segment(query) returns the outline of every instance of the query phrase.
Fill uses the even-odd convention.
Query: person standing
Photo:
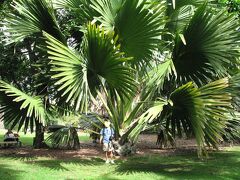
[[[101,129],[100,134],[100,143],[104,144],[103,145],[103,151],[105,152],[106,162],[106,163],[110,163],[114,164],[113,155],[113,151],[114,149],[112,141],[114,137],[114,131],[110,126],[110,121],[106,120],[104,123],[104,128]]]

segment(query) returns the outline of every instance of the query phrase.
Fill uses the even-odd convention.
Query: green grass
[[[22,132],[20,132],[19,135],[20,135],[20,139],[24,147],[25,146],[32,146],[33,142],[33,139],[35,135],[34,133],[29,133],[25,134]],[[89,134],[83,133],[79,133],[79,137],[80,143],[83,142],[90,141]],[[2,142],[4,138],[4,134],[6,133],[6,130],[0,130],[0,142]],[[49,136],[47,135],[49,134],[45,133],[45,139]]]
[[[196,157],[196,154],[164,157],[159,155],[146,155],[142,157],[131,157],[126,160],[117,160],[115,165],[105,165],[103,160],[99,158],[85,159],[67,159],[63,160],[44,157],[32,157],[29,154],[27,158],[10,156],[6,157],[0,157],[0,175],[1,179],[10,179],[8,180],[17,179],[49,179],[47,180],[56,179],[92,179],[115,180],[119,179],[126,180],[147,180],[154,179],[152,180],[169,179],[214,179],[218,180],[235,179],[239,179],[240,175],[240,147],[232,147],[234,148],[229,148],[224,152],[209,153],[210,157],[206,160],[201,160]]]

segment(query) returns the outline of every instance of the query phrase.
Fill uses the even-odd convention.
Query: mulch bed
[[[94,144],[90,142],[85,142],[87,143],[81,143],[81,149],[77,150],[69,150],[47,149],[33,149],[32,147],[10,148],[4,149],[0,149],[0,156],[8,157],[17,157],[27,159],[33,159],[39,157],[47,157],[59,159],[67,159],[72,158],[70,159],[98,157],[103,158],[104,158],[104,154],[99,144],[95,145]],[[137,151],[136,156],[140,156],[148,154],[158,154],[162,156],[168,156],[175,155],[186,154],[190,152],[196,152],[196,144],[194,140],[179,140],[176,142],[176,146],[175,148],[171,148],[171,147],[163,149],[159,149],[155,143],[156,141],[156,136],[154,135],[141,135],[138,142],[137,143]]]

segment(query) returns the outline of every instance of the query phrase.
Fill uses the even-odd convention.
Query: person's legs
[[[109,155],[108,149],[108,145],[109,144],[105,143],[103,145],[103,150],[105,153],[106,163],[109,163],[109,159],[108,155]]]
[[[107,150],[105,153],[106,161],[106,163],[109,163],[108,152]]]
[[[113,163],[114,163],[113,156],[113,155],[112,151],[108,151],[107,153],[106,151],[106,163],[110,163],[108,162]]]
[[[114,163],[113,154],[113,152],[111,150],[109,153],[110,158],[110,162],[113,163]]]
[[[110,163],[108,162],[113,163],[114,163],[113,158],[113,148],[110,143],[106,144],[108,143],[105,144],[104,142],[103,147],[103,151],[105,152],[106,162],[106,163]]]
[[[113,156],[113,150],[114,150],[112,142],[110,142],[109,145],[109,152],[110,162],[113,163],[114,163]]]

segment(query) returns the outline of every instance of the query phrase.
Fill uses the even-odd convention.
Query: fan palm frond
[[[195,1],[189,0],[167,0],[167,1],[169,8],[170,9],[174,10],[178,10],[183,7],[186,6],[190,5],[198,7],[204,4],[205,2],[206,4],[206,0],[193,0]],[[215,0],[208,0],[208,3],[215,3]]]
[[[115,23],[118,11],[120,10],[122,6],[124,1],[122,0],[117,0],[113,1],[109,0],[94,0],[96,1],[92,1],[91,7],[97,11],[100,15],[99,17],[95,17],[95,19],[99,21],[106,31],[113,31],[115,26]]]
[[[49,35],[50,34],[60,41],[64,43],[66,43],[66,41],[63,34],[62,33],[59,28],[55,17],[54,10],[52,7],[51,3],[45,0],[18,0],[20,1],[15,1],[13,6],[15,10],[17,11],[12,13],[7,17],[5,21],[5,25],[9,33],[10,33],[9,38],[10,42],[16,42],[24,39],[25,38],[37,33],[39,35],[41,35],[42,31],[46,31]]]
[[[92,21],[94,18],[95,17],[99,16],[99,14],[95,9],[90,6],[91,3],[96,1],[97,0],[92,1],[94,0],[53,0],[53,7],[56,9],[62,9],[70,11],[76,19],[80,20],[82,24],[89,22],[87,21]]]
[[[133,57],[132,65],[137,68],[141,68],[146,69],[146,65],[149,65],[149,62],[152,58],[153,51],[156,50],[160,40],[161,40],[161,36],[164,32],[163,27],[165,23],[165,7],[162,3],[156,2],[149,4],[146,9],[145,1],[131,0],[132,1],[126,0],[122,7],[119,11],[115,20],[115,30],[119,37],[119,41],[121,45],[121,49],[125,52],[127,56]]]
[[[135,93],[136,87],[136,82],[133,77],[134,72],[133,69],[127,67],[123,65],[123,63],[133,59],[131,58],[125,57],[123,52],[120,51],[120,45],[117,44],[117,37],[114,38],[114,34],[110,32],[110,33],[105,34],[104,30],[100,29],[99,26],[88,24],[87,31],[85,38],[85,50],[84,54],[87,61],[88,75],[88,79],[89,85],[92,89],[96,89],[99,83],[99,79],[102,78],[106,81],[106,85],[111,89],[115,89],[119,95],[127,97],[131,96]]]
[[[3,113],[3,120],[9,127],[10,125],[12,130],[16,125],[18,126],[18,130],[20,130],[23,125],[24,127],[24,131],[26,132],[29,126],[31,130],[33,132],[33,128],[36,120],[37,121],[44,123],[44,122],[46,118],[46,114],[43,102],[40,96],[30,96],[27,94],[21,91],[9,84],[3,81],[0,81],[0,113]]]
[[[211,145],[217,148],[218,140],[220,139],[227,120],[228,119],[226,114],[231,107],[231,95],[228,93],[224,93],[225,89],[229,86],[227,77],[213,82],[206,85],[200,88],[198,88],[191,82],[184,85],[178,88],[172,93],[170,98],[174,105],[165,109],[169,111],[168,114],[166,126],[167,129],[171,129],[172,134],[175,136],[176,132],[181,136],[183,129],[187,135],[193,133],[195,137],[200,150],[199,152],[201,155],[201,150],[204,149],[204,143],[210,146]]]
[[[104,106],[107,111],[110,118],[115,128],[116,134],[121,136],[121,131],[131,125],[132,121],[137,118],[144,110],[144,107],[148,107],[149,104],[148,99],[150,99],[158,88],[159,87],[163,84],[165,79],[169,77],[170,75],[174,70],[173,61],[169,60],[165,62],[161,64],[160,64],[150,72],[148,76],[144,79],[144,87],[142,91],[127,99],[121,99],[116,92],[116,97],[113,102],[111,98],[111,94],[109,91],[105,90],[105,97],[100,94],[99,92],[99,96]]]
[[[63,127],[58,130],[53,132],[52,133],[46,140],[46,142],[50,143],[53,148],[70,149],[78,149],[80,148],[80,144],[78,136],[76,129],[77,128],[71,127]]]
[[[206,4],[206,0],[194,0],[196,1],[188,0],[167,0],[167,7],[166,14],[169,18],[169,20],[166,25],[166,29],[167,27],[169,31],[177,35],[177,34],[182,32],[183,28],[188,24],[195,11],[195,9],[204,4],[205,2]],[[209,5],[216,3],[215,0],[209,0],[208,2],[208,6]]]
[[[129,108],[128,109],[124,118],[124,122],[127,126],[130,125],[131,121],[137,117],[137,116],[148,100],[149,99],[151,99],[158,89],[161,90],[162,86],[165,81],[165,80],[169,78],[171,74],[175,73],[175,69],[172,61],[170,60],[168,60],[163,63],[158,65],[149,72],[147,77],[143,81],[145,85],[143,89],[139,95],[139,99],[137,101],[135,100],[130,101],[128,105],[129,106],[123,105]]]
[[[153,122],[159,116],[160,116],[164,106],[167,105],[167,101],[159,99],[158,101],[154,102],[154,104],[145,112],[138,118],[136,122],[132,122],[132,123],[126,131],[124,135],[128,135],[128,138],[134,142],[136,141],[140,133],[146,129],[148,124]]]
[[[63,96],[67,97],[66,101],[74,104],[76,108],[81,110],[79,111],[87,111],[87,104],[92,94],[95,95],[97,90],[101,87],[103,78],[108,87],[116,90],[121,96],[130,97],[135,91],[136,87],[136,83],[133,77],[133,70],[123,65],[123,63],[129,60],[129,58],[124,58],[124,54],[119,51],[119,46],[113,40],[113,34],[105,34],[104,31],[95,25],[88,24],[83,46],[84,50],[82,54],[75,52],[62,44],[50,35],[44,33],[47,40],[49,57],[52,61],[52,71],[56,74],[51,76],[57,80],[56,85],[59,85],[58,91],[63,91],[62,97]]]
[[[239,122],[240,117],[240,113],[236,112],[234,114],[230,116],[228,121],[227,121],[225,129],[224,128],[223,140],[233,142],[240,142],[240,120]]]
[[[53,5],[55,9],[74,9],[81,8],[82,4],[83,6],[84,1],[88,1],[86,0],[53,0],[52,3],[53,1]],[[89,1],[90,3],[90,0]]]
[[[166,60],[166,61],[158,65],[151,70],[148,74],[147,78],[145,79],[146,85],[146,89],[162,89],[164,83],[166,79],[168,80],[171,78],[169,77],[173,75],[177,76],[175,68],[172,60]]]
[[[232,76],[231,77],[229,83],[230,84],[228,89],[227,89],[229,93],[230,93],[234,94],[232,95],[236,97],[236,96],[240,96],[240,73],[237,73]]]
[[[87,70],[84,64],[84,59],[79,53],[75,52],[45,32],[44,35],[47,39],[48,49],[49,59],[51,59],[52,69],[53,74],[52,78],[56,80],[55,84],[58,88],[58,91],[63,93],[57,95],[61,96],[64,101],[70,105],[74,104],[76,110],[80,109],[80,111],[87,111],[86,108],[87,108],[90,95],[90,91],[88,87],[87,76]],[[62,100],[59,101],[62,102]]]
[[[114,30],[119,37],[118,41],[121,45],[121,50],[125,52],[127,56],[135,58],[132,64],[136,67],[144,67],[152,57],[153,50],[155,50],[163,32],[162,28],[165,22],[165,7],[162,3],[156,2],[152,3],[148,2],[148,6],[146,6],[146,2],[136,0],[130,1],[116,0],[118,1],[102,0],[98,1],[92,1],[91,7],[93,7],[100,15],[94,18],[101,23],[105,30],[110,31]]]
[[[234,17],[230,16],[225,16],[225,12],[220,12],[215,15],[214,13],[207,9],[206,4],[203,4],[195,13],[189,24],[186,29],[183,33],[185,40],[185,44],[178,36],[176,39],[175,46],[173,52],[173,61],[177,72],[178,78],[177,80],[184,82],[193,81],[199,85],[207,82],[212,78],[216,76],[224,77],[224,76],[230,67],[238,65],[237,60],[239,53],[238,46],[240,39],[239,33],[235,32],[238,26],[237,22]]]
[[[224,78],[210,83],[198,89],[201,93],[202,94],[198,97],[203,101],[204,106],[203,111],[204,109],[204,117],[205,121],[204,126],[205,142],[208,146],[212,146],[216,148],[219,142],[222,138],[222,134],[224,133],[224,127],[225,127],[228,120],[228,116],[229,110],[233,109],[232,108],[231,101],[232,99],[231,94],[224,92],[229,86],[229,80],[228,78]]]

